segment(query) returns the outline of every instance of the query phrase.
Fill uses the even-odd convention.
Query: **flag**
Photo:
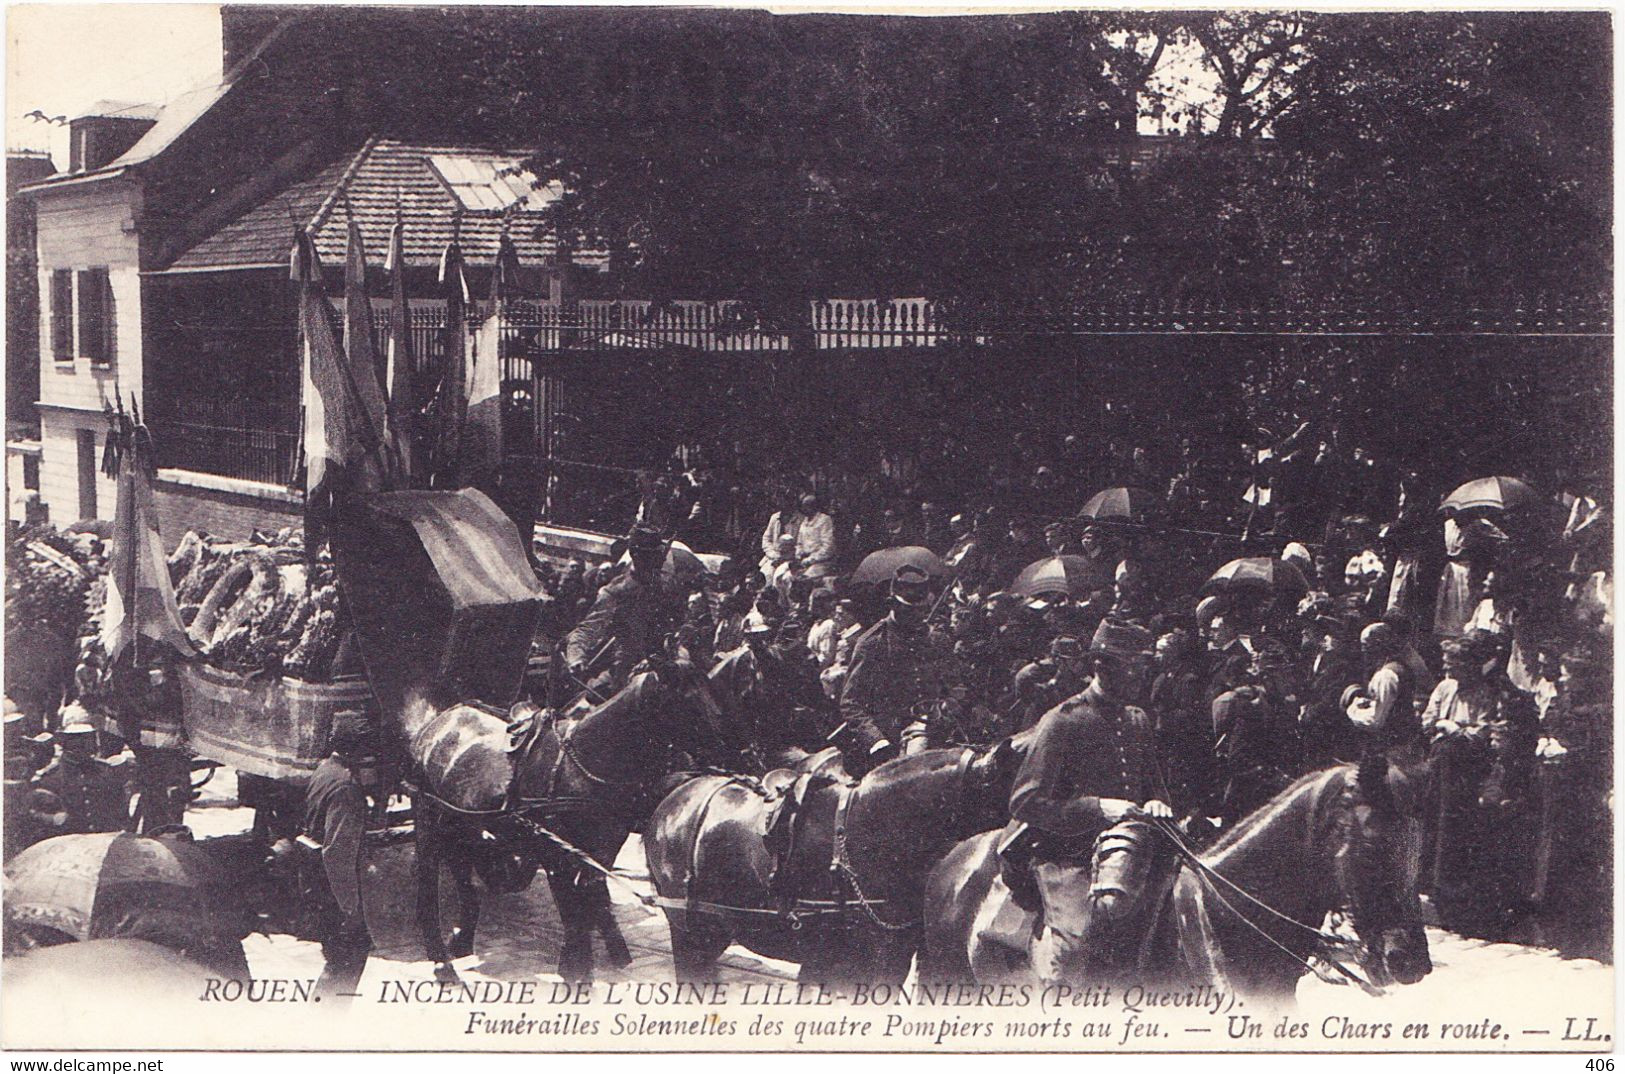
[[[359,402],[334,328],[332,307],[323,293],[320,260],[308,233],[299,233],[291,258],[291,278],[299,283],[298,320],[304,348],[302,396],[306,550],[312,557],[324,542],[336,499],[348,490],[375,491],[384,487],[378,456],[379,430],[368,425],[368,416]]]
[[[385,371],[371,335],[371,304],[367,289],[367,272],[364,247],[360,231],[352,216],[348,226],[345,277],[345,329],[344,348],[349,376],[347,383],[354,386],[354,398],[364,411],[366,427],[378,433],[378,463],[384,490],[395,487],[398,462],[393,453],[394,443],[389,428],[384,383]]]
[[[470,337],[466,360],[466,402],[459,453],[460,485],[493,491],[497,485],[503,459],[501,371],[500,355],[505,303],[509,292],[517,283],[518,256],[505,230],[500,240],[491,283],[490,313]]]
[[[401,486],[413,488],[423,472],[416,434],[416,400],[414,386],[414,360],[411,346],[410,313],[405,283],[404,236],[403,222],[398,218],[391,231],[389,248],[385,268],[391,275],[391,308],[387,353],[388,419],[401,470]]]
[[[117,660],[125,648],[141,636],[168,646],[183,658],[195,655],[178,612],[158,526],[158,517],[150,483],[154,465],[149,431],[140,423],[138,407],[132,397],[131,410],[107,408],[110,425],[103,470],[117,479],[117,494],[101,638],[109,663]]]
[[[465,401],[466,308],[470,300],[460,247],[455,239],[443,251],[439,268],[439,280],[446,302],[445,346],[440,381],[435,400],[437,413],[432,483],[435,488],[455,488],[458,471],[457,462]]]

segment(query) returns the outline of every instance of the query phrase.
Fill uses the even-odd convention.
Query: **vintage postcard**
[[[1588,11],[964,10],[468,6],[24,4],[7,7],[7,233],[3,1048],[14,1051],[1609,1053],[1613,1046],[1613,17]]]

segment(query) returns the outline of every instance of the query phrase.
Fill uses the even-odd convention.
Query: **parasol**
[[[57,836],[24,849],[5,865],[4,918],[6,929],[50,929],[80,941],[114,938],[150,939],[212,965],[232,967],[241,960],[242,913],[207,852],[184,840],[116,832]]]
[[[954,573],[937,554],[922,546],[899,546],[875,551],[864,558],[850,576],[849,582],[854,585],[884,585],[889,583],[900,567],[911,566],[923,571],[934,579],[947,578]]]
[[[1112,487],[1104,490],[1091,497],[1080,511],[1078,517],[1099,520],[1142,521],[1152,513],[1160,503],[1153,494],[1142,489],[1129,487]]]
[[[1457,488],[1441,502],[1440,509],[1462,511],[1474,509],[1489,509],[1502,510],[1522,508],[1536,503],[1540,498],[1537,492],[1525,482],[1511,477],[1495,476],[1468,481]]]
[[[1086,557],[1075,555],[1061,555],[1040,560],[1031,564],[1020,572],[1008,588],[1009,592],[1028,598],[1063,593],[1076,597],[1086,597],[1096,589],[1111,584],[1111,579]]]
[[[1309,586],[1301,571],[1293,564],[1282,559],[1261,556],[1236,559],[1222,566],[1202,587],[1202,593],[1225,593],[1248,589],[1258,589],[1299,598],[1308,592]]]

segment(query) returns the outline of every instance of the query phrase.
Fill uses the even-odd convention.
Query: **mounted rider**
[[[1011,794],[1010,813],[1019,826],[1003,839],[1000,852],[1009,860],[1029,856],[1043,913],[1043,931],[1033,945],[1033,963],[1045,983],[1071,983],[1107,964],[1121,965],[1114,949],[1128,941],[1155,864],[1153,852],[1162,847],[1144,821],[1173,818],[1163,775],[1158,766],[1152,719],[1139,705],[1148,694],[1154,638],[1148,629],[1107,619],[1100,624],[1091,643],[1095,677],[1086,690],[1051,709],[1040,720]]]
[[[660,650],[667,635],[676,631],[685,620],[686,604],[682,593],[662,573],[670,543],[659,530],[641,523],[634,526],[627,538],[630,569],[620,577],[602,588],[586,617],[567,637],[566,660],[571,674],[603,701],[625,686],[634,668],[643,660]]]
[[[746,644],[724,655],[710,672],[710,681],[720,688],[715,692],[727,704],[743,705],[754,728],[752,738],[767,768],[788,764],[796,755],[816,745],[827,727],[830,704],[819,685],[816,670],[802,651],[797,654],[792,647],[776,643],[783,626],[765,617],[748,621],[743,628]]]
[[[889,613],[858,638],[840,700],[841,727],[829,738],[841,748],[848,772],[857,776],[895,755],[903,742],[905,729],[929,714],[945,694],[945,684],[955,660],[950,641],[927,625],[931,594],[928,574],[915,566],[905,565],[897,569],[890,585],[891,605]]]

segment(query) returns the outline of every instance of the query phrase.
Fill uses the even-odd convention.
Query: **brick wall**
[[[228,538],[248,538],[253,530],[275,530],[302,523],[302,509],[300,505],[270,501],[247,496],[177,485],[160,480],[154,486],[162,537],[167,548],[173,549],[190,529]]]

